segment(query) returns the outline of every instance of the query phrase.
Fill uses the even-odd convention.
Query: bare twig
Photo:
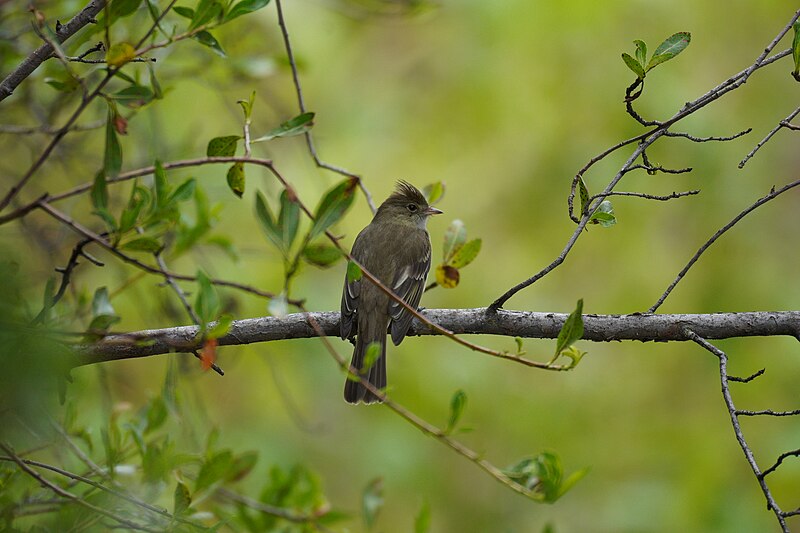
[[[686,138],[687,139],[697,143],[711,142],[715,141],[720,142],[724,142],[734,140],[751,132],[753,128],[748,128],[730,136],[712,136],[702,137],[696,136],[683,132],[675,132],[669,131],[665,133],[665,136],[670,137]]]
[[[0,133],[27,135],[35,134],[39,133],[49,135],[54,135],[58,133],[61,128],[57,128],[53,126],[46,125],[36,126],[7,125],[0,125]],[[97,129],[103,127],[106,122],[105,118],[101,120],[79,125],[74,125],[68,130],[73,132],[80,131],[88,131]]]
[[[655,312],[663,303],[675,287],[683,278],[689,270],[706,250],[719,238],[743,218],[760,206],[799,185],[800,185],[800,180],[797,180],[784,186],[777,190],[773,188],[767,195],[761,198],[742,211],[707,240],[697,251],[655,303],[648,310],[649,314]]]
[[[319,167],[357,180],[358,185],[364,195],[368,205],[374,215],[376,211],[376,207],[369,191],[364,184],[362,177],[352,172],[340,167],[322,161],[318,155],[312,135],[310,131],[304,133],[309,152],[316,165]],[[276,4],[279,26],[281,30],[288,60],[291,68],[294,85],[297,94],[298,104],[301,113],[307,112],[304,100],[297,67],[290,41],[287,27],[285,23],[282,7],[280,0],[276,0]]]
[[[99,261],[84,251],[84,248],[93,241],[88,238],[84,238],[74,247],[66,266],[62,268],[58,268],[55,270],[61,274],[61,282],[57,291],[49,301],[45,303],[42,309],[34,319],[32,323],[41,323],[47,314],[64,295],[71,280],[71,275],[73,271],[79,263],[79,258],[84,257],[97,266],[103,266],[103,263]]]
[[[737,412],[730,392],[727,371],[728,356],[721,350],[690,329],[684,329],[687,339],[691,340],[718,358],[720,379],[723,397],[727,408],[736,438],[755,476],[766,499],[768,509],[773,511],[784,533],[790,533],[785,520],[786,516],[777,504],[764,478],[764,476],[779,465],[781,458],[774,467],[762,473],[744,436],[737,416]]]
[[[800,113],[800,107],[798,107],[776,125],[739,163],[738,168],[743,168],[748,161],[782,128],[793,129],[800,129],[789,122],[793,119]]]
[[[689,190],[691,191],[674,192],[668,195],[653,195],[644,193],[632,192],[618,192],[614,191],[602,195],[603,198],[611,196],[622,196],[635,197],[652,200],[661,201],[666,201],[683,197],[700,194],[700,190]],[[589,198],[590,202],[595,200],[597,198],[601,197],[601,195],[594,195]]]

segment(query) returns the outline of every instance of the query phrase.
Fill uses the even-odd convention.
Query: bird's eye
[[[411,213],[415,213],[418,209],[418,207],[417,205],[413,203],[409,203],[407,206],[407,208]]]

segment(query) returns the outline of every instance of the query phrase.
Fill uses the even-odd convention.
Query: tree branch
[[[719,339],[739,337],[788,335],[800,338],[800,311],[773,312],[721,313],[715,314],[678,314],[584,315],[584,340],[599,342],[630,340],[645,341],[687,341],[683,328],[689,328],[705,339]],[[470,309],[427,309],[423,314],[430,320],[456,334],[478,334],[528,338],[555,339],[568,315],[559,313],[530,312],[499,310],[495,313],[488,313],[486,308]],[[81,365],[177,352],[187,352],[200,347],[197,326],[179,326],[168,328],[110,335],[96,343],[80,346],[77,355],[77,365]],[[218,339],[219,346],[238,345],[289,339],[310,338],[319,336],[308,320],[308,314],[327,336],[339,336],[339,312],[291,313],[284,318],[262,317],[234,321],[228,333]],[[438,335],[433,328],[415,319],[407,335]]]
[[[23,81],[46,60],[53,56],[54,48],[48,43],[44,43],[33,52],[13,71],[0,83],[0,102],[10,96],[19,84]],[[105,0],[92,0],[86,7],[65,24],[59,26],[55,33],[59,44],[65,41],[86,25],[94,21],[95,16],[101,11],[106,4]]]

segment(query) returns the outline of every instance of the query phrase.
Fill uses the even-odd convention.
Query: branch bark
[[[54,51],[52,46],[48,43],[44,43],[23,60],[20,65],[0,82],[0,101],[10,96],[19,84],[23,81],[45,61],[51,57]],[[92,0],[86,7],[65,24],[61,25],[56,33],[58,43],[62,43],[86,25],[94,21],[95,16],[101,11],[106,4],[106,0]]]
[[[584,315],[584,340],[599,342],[631,340],[644,341],[687,341],[686,328],[707,339],[721,339],[739,337],[789,335],[800,339],[800,311],[762,312],[694,314]],[[501,310],[488,313],[486,308],[469,309],[430,309],[423,312],[428,319],[457,334],[477,334],[529,338],[556,338],[568,315],[559,313],[529,312]],[[95,343],[78,346],[76,366],[177,352],[187,352],[201,347],[197,335],[199,328],[194,325],[110,335]],[[338,312],[293,313],[282,318],[264,317],[234,321],[228,334],[218,339],[219,345],[239,345],[280,340],[318,337],[317,331],[309,322],[309,316],[327,336],[338,337],[340,316]],[[437,335],[433,328],[415,320],[408,335]]]

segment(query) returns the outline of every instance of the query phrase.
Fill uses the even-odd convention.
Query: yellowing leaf
[[[131,44],[123,42],[111,45],[106,54],[106,61],[110,66],[119,68],[134,59],[136,55],[135,50]]]
[[[444,288],[454,288],[458,285],[460,277],[458,269],[448,265],[438,265],[436,271],[436,280],[438,285]]]

